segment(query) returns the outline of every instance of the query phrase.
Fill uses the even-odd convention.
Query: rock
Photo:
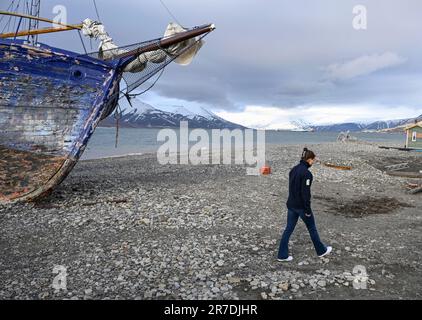
[[[259,280],[254,280],[250,282],[250,285],[253,286],[257,286],[261,283],[260,282]]]
[[[125,280],[124,279],[123,275],[119,275],[117,279],[117,281],[121,282]]]
[[[239,284],[241,281],[241,279],[236,277],[229,277],[228,280],[229,283],[232,284]]]
[[[145,225],[149,225],[151,224],[151,220],[147,218],[143,218],[139,220],[140,223]]]
[[[284,283],[280,283],[278,286],[281,290],[286,291],[289,289],[289,283],[285,282]]]
[[[92,295],[92,289],[90,288],[88,289],[87,289],[84,291],[85,295],[89,296]]]
[[[321,280],[316,283],[321,287],[325,287],[326,285],[326,281],[325,280]]]

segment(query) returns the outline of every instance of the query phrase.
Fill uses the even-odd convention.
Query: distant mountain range
[[[200,108],[199,112],[193,112],[188,110],[182,106],[175,107],[170,111],[164,111],[137,100],[132,101],[133,108],[126,108],[123,112],[118,124],[123,127],[136,128],[173,128],[180,126],[180,121],[188,121],[189,128],[222,129],[229,129],[244,128],[243,126],[230,122],[212,113],[204,108]],[[100,122],[100,126],[107,127],[114,126],[116,125],[116,121],[112,115]]]
[[[121,127],[136,128],[175,128],[180,126],[180,121],[188,121],[190,128],[221,129],[225,128],[230,129],[245,128],[244,126],[228,121],[203,108],[199,108],[199,111],[194,112],[189,110],[182,106],[178,106],[174,107],[168,111],[161,110],[138,100],[132,100],[133,108],[128,107],[123,111],[119,124]],[[367,132],[376,131],[389,132],[402,131],[404,127],[416,121],[422,121],[422,115],[415,118],[411,118],[385,121],[377,121],[370,123],[366,123],[352,122],[327,125],[313,125],[300,119],[289,122],[288,131],[305,131],[328,132],[338,132],[345,131],[356,132],[363,131]],[[112,115],[100,122],[100,126],[107,127],[115,127],[116,121]]]
[[[422,115],[415,118],[400,119],[396,120],[381,121],[377,121],[370,123],[359,123],[355,122],[343,123],[328,125],[322,125],[318,126],[312,125],[303,121],[292,121],[292,124],[297,128],[296,131],[306,131],[329,132],[339,132],[344,131],[357,132],[361,131],[368,132],[377,132],[375,131],[387,132],[402,131],[404,127],[412,123],[422,121]]]

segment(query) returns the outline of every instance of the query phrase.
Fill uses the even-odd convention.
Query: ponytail
[[[309,159],[315,159],[316,156],[314,152],[305,147],[303,150],[301,158],[301,160],[307,161]]]

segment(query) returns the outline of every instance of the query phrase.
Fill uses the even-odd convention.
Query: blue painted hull
[[[29,46],[19,41],[0,40],[0,201],[4,202],[35,199],[49,192],[67,176],[82,154],[99,121],[115,108],[119,90],[120,75],[118,71],[118,61],[110,63],[43,45],[36,47]]]

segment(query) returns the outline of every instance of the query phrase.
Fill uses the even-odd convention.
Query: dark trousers
[[[288,245],[290,237],[294,230],[297,223],[299,217],[303,220],[309,232],[310,236],[315,248],[317,255],[321,255],[325,253],[327,249],[325,245],[321,241],[316,227],[315,220],[313,214],[309,217],[305,216],[304,210],[298,209],[292,209],[288,208],[287,225],[282,235],[278,255],[278,259],[285,259],[289,256],[288,251]]]

